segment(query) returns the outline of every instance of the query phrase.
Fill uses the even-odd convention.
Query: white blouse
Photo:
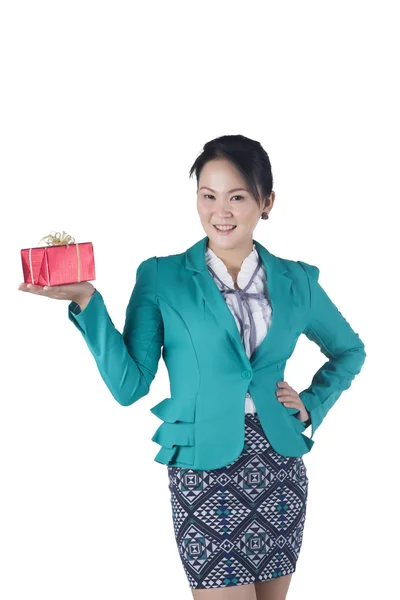
[[[244,333],[242,339],[247,356],[250,358],[250,350],[249,335],[250,331],[249,318],[250,310],[256,327],[256,347],[258,347],[266,335],[271,323],[272,315],[272,310],[267,298],[267,293],[266,274],[264,265],[262,264],[251,285],[247,291],[251,293],[265,293],[266,297],[263,299],[247,298],[243,303],[245,320]],[[223,283],[231,288],[234,288],[234,282],[232,277],[229,273],[225,264],[208,246],[206,252],[206,260],[207,264],[215,273]],[[244,259],[237,277],[237,284],[240,289],[244,289],[254,272],[258,264],[259,256],[254,243],[253,246],[253,251]],[[234,317],[240,332],[240,323],[238,318],[241,314],[235,294],[226,294],[225,300],[230,310]],[[256,413],[256,408],[251,396],[247,392],[245,402],[245,413]],[[218,280],[210,272],[219,290],[222,291],[222,286]]]

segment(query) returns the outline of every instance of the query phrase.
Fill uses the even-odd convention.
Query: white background
[[[148,410],[169,395],[168,373],[162,360],[149,394],[130,407],[121,407],[106,388],[82,336],[67,317],[67,303],[17,291],[22,275],[20,249],[33,246],[51,230],[64,230],[81,242],[94,242],[98,287],[115,325],[121,331],[138,264],[146,258],[182,252],[205,235],[196,210],[196,181],[188,178],[189,169],[206,142],[220,135],[240,133],[261,142],[271,159],[276,197],[269,221],[260,221],[252,236],[277,256],[309,262],[320,267],[320,282],[363,341],[368,355],[361,373],[338,400],[315,435],[313,450],[304,457],[309,477],[309,498],[302,550],[287,597],[312,599],[396,598],[398,562],[398,402],[398,223],[395,217],[399,202],[398,24],[394,17],[396,2],[159,2],[3,1],[0,11],[1,277],[2,351],[0,442],[0,597],[5,600],[36,598],[58,600],[157,598],[189,599],[191,595],[174,539],[166,467],[152,460],[160,447],[150,440],[160,421]],[[286,379],[298,392],[308,386],[314,373],[326,360],[315,344],[302,335],[286,369]]]

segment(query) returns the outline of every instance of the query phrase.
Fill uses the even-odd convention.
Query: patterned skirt
[[[301,547],[306,513],[308,486],[308,476],[302,457],[285,457],[273,450],[265,435],[257,414],[246,413],[245,418],[245,443],[241,455],[229,465],[215,470],[196,470],[180,467],[167,466],[174,532],[178,550],[191,589],[221,588],[271,580],[294,572]]]

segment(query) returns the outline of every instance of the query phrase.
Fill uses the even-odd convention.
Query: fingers
[[[285,405],[283,406],[298,408],[301,401],[299,397],[297,392],[286,382],[283,381],[276,384],[280,387],[276,392],[277,399]]]
[[[64,298],[62,291],[61,286],[44,286],[34,285],[30,283],[20,283],[17,290],[32,293],[38,295],[46,296],[52,298],[60,299]]]
[[[20,283],[18,287],[18,290],[24,291],[26,292],[37,293],[40,287],[42,286],[37,286],[32,284],[22,283]]]
[[[288,388],[292,389],[290,385],[285,381],[280,381],[276,383],[278,384],[277,385],[281,388]]]
[[[280,387],[279,388],[275,393],[279,396],[285,396],[294,394],[297,395],[297,393],[287,382],[283,381],[276,384]]]
[[[44,296],[55,299],[60,299],[74,301],[78,298],[89,298],[97,289],[89,282],[78,282],[80,283],[62,284],[51,286],[46,286],[36,285],[29,283],[20,283],[18,287],[19,291],[29,292],[37,295]]]
[[[20,283],[18,287],[19,290],[32,293],[40,293],[44,290],[44,286],[34,285],[30,283]]]
[[[283,390],[277,390],[276,393],[277,397],[280,398],[298,397],[298,394],[292,389],[287,389]]]

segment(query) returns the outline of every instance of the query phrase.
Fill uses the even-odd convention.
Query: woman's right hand
[[[81,310],[87,305],[92,295],[95,293],[96,289],[90,282],[79,282],[81,283],[76,283],[51,286],[42,286],[24,283],[19,284],[18,290],[56,299],[75,301],[80,306]]]

